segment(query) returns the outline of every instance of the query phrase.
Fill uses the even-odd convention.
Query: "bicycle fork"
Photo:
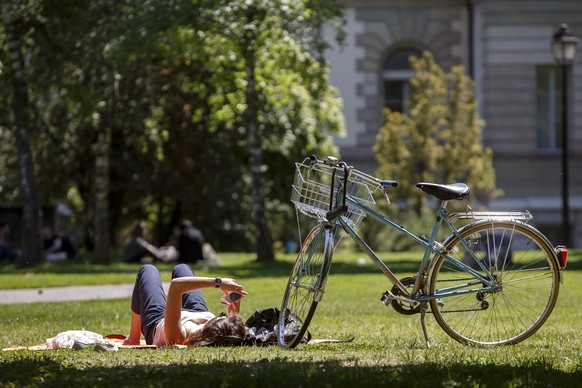
[[[322,300],[324,294],[328,275],[331,264],[331,257],[334,247],[334,238],[331,224],[322,225],[322,232],[315,238],[319,239],[323,239],[324,248],[322,266],[321,270],[319,271],[318,278],[314,284],[309,286],[301,283],[301,276],[295,279],[294,286],[305,289],[314,293],[313,300],[318,303]],[[302,254],[302,268],[300,273],[304,275],[307,271],[316,246],[318,246],[319,242],[318,240],[312,246],[312,250]]]

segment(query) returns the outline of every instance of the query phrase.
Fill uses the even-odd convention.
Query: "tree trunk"
[[[23,55],[18,21],[13,19],[7,3],[3,3],[2,10],[9,48],[14,94],[12,105],[14,117],[16,141],[20,167],[23,208],[23,231],[24,241],[23,254],[19,261],[19,266],[34,266],[42,261],[42,249],[40,233],[40,210],[34,168],[34,159],[30,144],[28,112],[29,102],[26,66]]]
[[[252,207],[255,224],[255,232],[257,260],[263,262],[269,262],[274,260],[274,255],[271,236],[268,226],[265,205],[265,198],[261,173],[262,154],[260,141],[258,117],[259,101],[258,95],[256,90],[255,67],[255,54],[252,47],[254,43],[252,39],[247,39],[243,46],[245,60],[246,84],[246,99],[247,107],[245,113],[245,120],[248,132],[249,148],[249,162],[251,174],[252,202]]]
[[[94,262],[100,264],[110,264],[110,244],[109,211],[109,179],[110,161],[109,154],[111,139],[111,127],[107,124],[103,125],[103,118],[98,125],[98,134],[96,152],[95,191],[95,241]]]

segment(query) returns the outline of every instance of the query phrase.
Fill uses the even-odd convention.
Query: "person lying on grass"
[[[132,316],[129,336],[124,340],[123,345],[139,345],[142,332],[148,345],[154,345],[160,347],[177,345],[205,346],[226,337],[245,338],[245,327],[239,315],[240,299],[229,304],[224,299],[220,302],[227,305],[227,315],[217,316],[209,312],[200,289],[213,287],[219,289],[226,295],[236,293],[242,296],[248,294],[234,279],[222,278],[195,277],[191,268],[185,264],[180,264],[174,267],[172,274],[172,278],[166,299],[159,271],[155,266],[148,264],[141,267],[137,275],[131,302]]]

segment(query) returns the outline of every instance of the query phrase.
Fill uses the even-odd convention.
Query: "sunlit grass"
[[[318,308],[309,330],[315,338],[354,338],[353,343],[301,345],[294,350],[270,347],[163,349],[151,350],[122,350],[115,353],[63,350],[37,352],[21,351],[0,353],[0,386],[46,385],[61,386],[233,386],[416,386],[423,387],[446,386],[493,386],[497,387],[576,386],[582,374],[582,342],[579,324],[582,320],[578,305],[582,298],[582,259],[580,253],[571,258],[554,312],[538,333],[519,345],[489,348],[466,347],[450,339],[429,315],[427,325],[431,348],[425,346],[418,315],[402,316],[379,302],[382,292],[391,286],[371,262],[359,260],[360,254],[341,252],[334,259],[325,295]],[[104,334],[118,333],[127,334],[130,320],[129,298],[116,300],[20,305],[0,305],[0,346],[36,344],[62,331],[82,328]],[[196,267],[200,274],[235,276],[249,292],[242,305],[241,316],[248,317],[257,309],[279,305],[293,258],[289,255],[279,257],[277,263],[265,266],[254,262],[253,255],[222,254],[222,267]],[[419,259],[416,253],[381,255],[404,276],[412,272]],[[106,283],[110,276],[122,274],[132,281],[138,266],[116,265],[112,274],[100,269],[91,275],[89,266],[84,273]],[[204,293],[212,312],[223,311],[217,291],[208,289]],[[55,278],[80,275],[37,270],[33,275]],[[27,275],[11,270],[6,276],[23,277]],[[168,266],[164,275],[170,277]]]

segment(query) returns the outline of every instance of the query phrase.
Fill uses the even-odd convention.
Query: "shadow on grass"
[[[222,266],[216,266],[192,265],[195,273],[205,273],[209,267],[211,272],[221,275],[227,275],[239,278],[263,277],[288,277],[292,267],[294,258],[290,260],[288,255],[285,259],[266,263],[259,262],[253,259],[235,264],[230,264]],[[45,263],[36,268],[25,270],[8,267],[0,267],[0,274],[22,274],[27,272],[40,273],[73,274],[109,274],[113,273],[122,274],[136,274],[142,264],[131,264],[115,262],[109,265],[96,265],[88,263],[68,262],[60,262],[56,263]],[[339,259],[334,258],[331,268],[331,274],[367,274],[380,273],[379,269],[361,252],[342,253]],[[381,256],[387,266],[396,274],[417,272],[422,256],[422,252],[412,253],[404,253],[401,258],[398,253],[391,253],[387,256]],[[577,271],[582,270],[582,251],[572,251],[570,256],[566,271]],[[169,263],[155,264],[162,271],[170,271],[175,264]],[[364,264],[358,263],[359,258],[364,258]]]
[[[162,386],[254,387],[273,386],[406,386],[423,387],[446,386],[574,386],[582,375],[580,371],[569,373],[557,370],[543,362],[533,362],[525,366],[497,365],[474,365],[467,363],[455,363],[445,364],[429,362],[401,365],[360,366],[357,359],[342,362],[336,361],[297,362],[280,359],[270,360],[264,359],[251,362],[218,362],[200,363],[195,360],[169,365],[146,364],[131,366],[120,365],[111,367],[72,363],[66,364],[45,358],[24,358],[0,363],[0,385],[5,386]],[[101,364],[100,360],[88,364]]]
[[[276,262],[267,264],[252,263],[241,266],[229,266],[227,271],[238,278],[263,276],[278,277],[288,277],[292,267],[292,263],[284,262]],[[372,264],[368,264],[362,265],[357,263],[337,262],[332,262],[330,273],[333,277],[333,274],[371,274],[375,273],[380,274],[380,270]],[[420,261],[404,261],[395,261],[385,262],[394,273],[417,272]]]
[[[207,273],[209,268],[212,273],[223,274],[239,278],[247,278],[260,276],[271,277],[288,277],[290,273],[293,263],[289,261],[276,261],[268,263],[262,263],[253,260],[239,264],[223,266],[211,266],[201,271],[204,265],[191,264],[195,273]],[[65,264],[60,263],[56,264],[51,263],[32,269],[25,270],[13,268],[0,269],[0,274],[23,274],[28,272],[38,274],[46,273],[61,274],[136,274],[142,264],[123,264],[115,263],[107,266],[75,263]],[[354,262],[338,261],[332,261],[331,273],[346,274],[358,274],[381,273],[369,260],[364,265],[356,263],[356,258],[362,256],[354,253]],[[421,259],[417,261],[406,260],[386,261],[387,265],[396,273],[403,272],[416,272]],[[175,264],[165,264],[155,264],[162,271],[170,271]]]

